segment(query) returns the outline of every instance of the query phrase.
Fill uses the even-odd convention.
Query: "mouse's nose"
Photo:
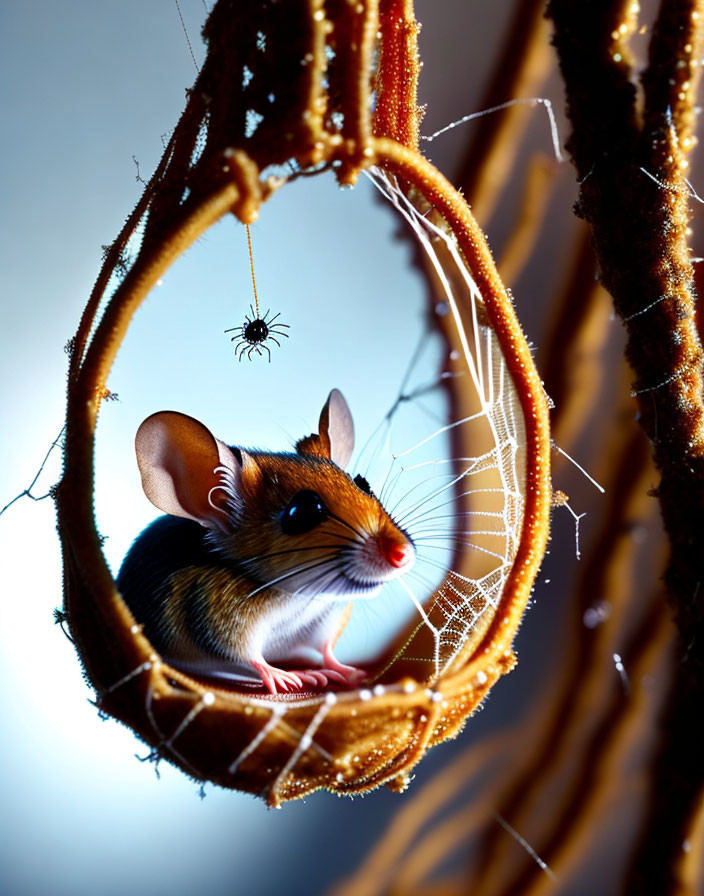
[[[397,542],[386,541],[382,546],[382,551],[385,558],[388,563],[395,568],[400,569],[406,566],[412,558],[414,553],[411,543],[400,544]]]

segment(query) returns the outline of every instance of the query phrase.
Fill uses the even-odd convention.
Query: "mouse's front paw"
[[[332,641],[328,641],[323,647],[322,653],[324,666],[323,671],[330,677],[334,676],[334,680],[343,683],[349,687],[353,687],[363,682],[367,677],[367,673],[363,670],[340,662],[334,655]]]
[[[302,680],[316,688],[322,689],[328,686],[331,682],[338,683],[344,683],[343,678],[336,671],[320,668],[322,669],[308,669],[301,671],[297,670],[296,673]]]
[[[252,667],[257,671],[264,685],[271,694],[284,693],[291,693],[311,688],[322,689],[331,684],[343,685],[349,687],[359,685],[366,677],[366,673],[359,669],[340,663],[333,657],[334,668],[328,668],[297,670],[285,670],[272,666],[264,660],[251,663]]]
[[[272,695],[281,692],[291,692],[304,689],[304,682],[300,673],[280,669],[269,664],[263,660],[260,662],[252,662],[251,665],[257,672],[261,678],[263,683]]]
[[[303,671],[296,670],[296,674],[306,681],[319,688],[324,688],[330,684],[341,685],[348,687],[353,687],[359,684],[367,678],[367,673],[362,670],[349,666],[338,664],[334,669],[324,667],[317,669],[310,669]]]

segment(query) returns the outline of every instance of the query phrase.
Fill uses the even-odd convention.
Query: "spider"
[[[262,355],[262,348],[267,351],[269,363],[271,360],[271,351],[265,343],[270,339],[280,347],[281,343],[276,337],[290,337],[282,329],[290,326],[282,323],[274,323],[281,313],[278,313],[269,319],[270,309],[260,318],[250,304],[251,318],[247,315],[243,325],[225,330],[225,333],[234,331],[236,335],[230,339],[236,343],[234,349],[235,354],[240,362],[246,352],[249,361],[253,352]]]

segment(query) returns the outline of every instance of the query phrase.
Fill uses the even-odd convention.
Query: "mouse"
[[[299,439],[292,452],[271,452],[225,444],[193,417],[174,411],[159,411],[142,422],[134,438],[144,495],[163,513],[139,535],[124,558],[116,580],[118,589],[147,638],[168,663],[190,674],[240,681],[273,694],[301,692],[328,687],[352,688],[367,678],[364,670],[338,661],[334,652],[336,641],[348,621],[353,601],[375,597],[386,583],[406,573],[414,565],[415,549],[411,536],[392,519],[363,476],[345,473],[354,448],[354,422],[347,402],[339,390],[332,389],[320,413],[318,432]]]

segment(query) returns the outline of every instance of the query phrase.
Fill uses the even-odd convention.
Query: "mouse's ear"
[[[169,514],[195,520],[208,528],[221,528],[226,524],[227,516],[224,508],[230,492],[237,490],[241,476],[241,464],[232,451],[213,436],[205,426],[193,418],[180,413],[167,411],[154,414],[145,420],[138,429],[135,441],[138,464],[145,494],[156,507]]]
[[[297,453],[314,455],[329,458],[340,467],[344,469],[349,461],[354,447],[354,426],[350,410],[344,397],[339,390],[333,388],[321,412],[319,423],[319,432],[300,440],[296,445]]]
[[[340,467],[344,469],[347,465],[352,455],[354,447],[354,424],[349,407],[342,393],[333,388],[322,410],[319,422],[319,431],[322,436],[327,437],[330,447],[330,459]]]

